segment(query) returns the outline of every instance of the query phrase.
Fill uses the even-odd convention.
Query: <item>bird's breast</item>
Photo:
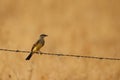
[[[39,43],[33,48],[33,52],[37,51],[41,50],[40,49],[43,45]]]

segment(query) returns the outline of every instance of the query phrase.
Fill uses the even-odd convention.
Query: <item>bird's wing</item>
[[[31,50],[32,52],[35,47],[39,42],[39,40],[34,44],[33,45]]]

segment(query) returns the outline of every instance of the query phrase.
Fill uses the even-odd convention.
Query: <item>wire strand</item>
[[[106,60],[120,60],[120,58],[116,58],[108,57],[104,57],[92,56],[88,56],[76,55],[66,54],[62,54],[58,53],[60,54],[52,53],[44,53],[42,52],[41,54],[45,55],[58,56],[62,56],[71,57],[84,58],[89,58],[93,59]],[[14,49],[10,50],[12,49],[0,49],[0,51],[4,51],[13,52],[19,52],[26,53],[30,53],[30,51],[16,50],[12,50]],[[38,52],[33,52],[36,53],[40,53]]]

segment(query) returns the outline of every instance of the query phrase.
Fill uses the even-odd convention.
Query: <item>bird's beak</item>
[[[46,38],[48,35],[45,35]]]

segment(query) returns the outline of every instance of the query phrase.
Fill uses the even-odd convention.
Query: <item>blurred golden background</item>
[[[58,53],[69,54],[86,55],[90,56],[111,57],[119,58],[120,54],[119,52],[120,48],[120,35],[119,37],[120,31],[120,0],[112,0],[114,1],[106,0],[51,0],[14,0],[1,0],[0,3],[0,48],[16,49],[23,50],[30,50],[34,42],[38,39],[40,34],[43,33],[48,34],[48,36],[45,40],[46,42],[45,46],[40,51],[47,52]],[[65,57],[50,56],[42,55],[34,55],[30,61],[25,61],[25,59],[28,54],[23,53],[19,53],[7,52],[0,51],[0,80],[120,80],[120,74],[119,70],[120,66],[119,61],[100,60],[79,58]]]

